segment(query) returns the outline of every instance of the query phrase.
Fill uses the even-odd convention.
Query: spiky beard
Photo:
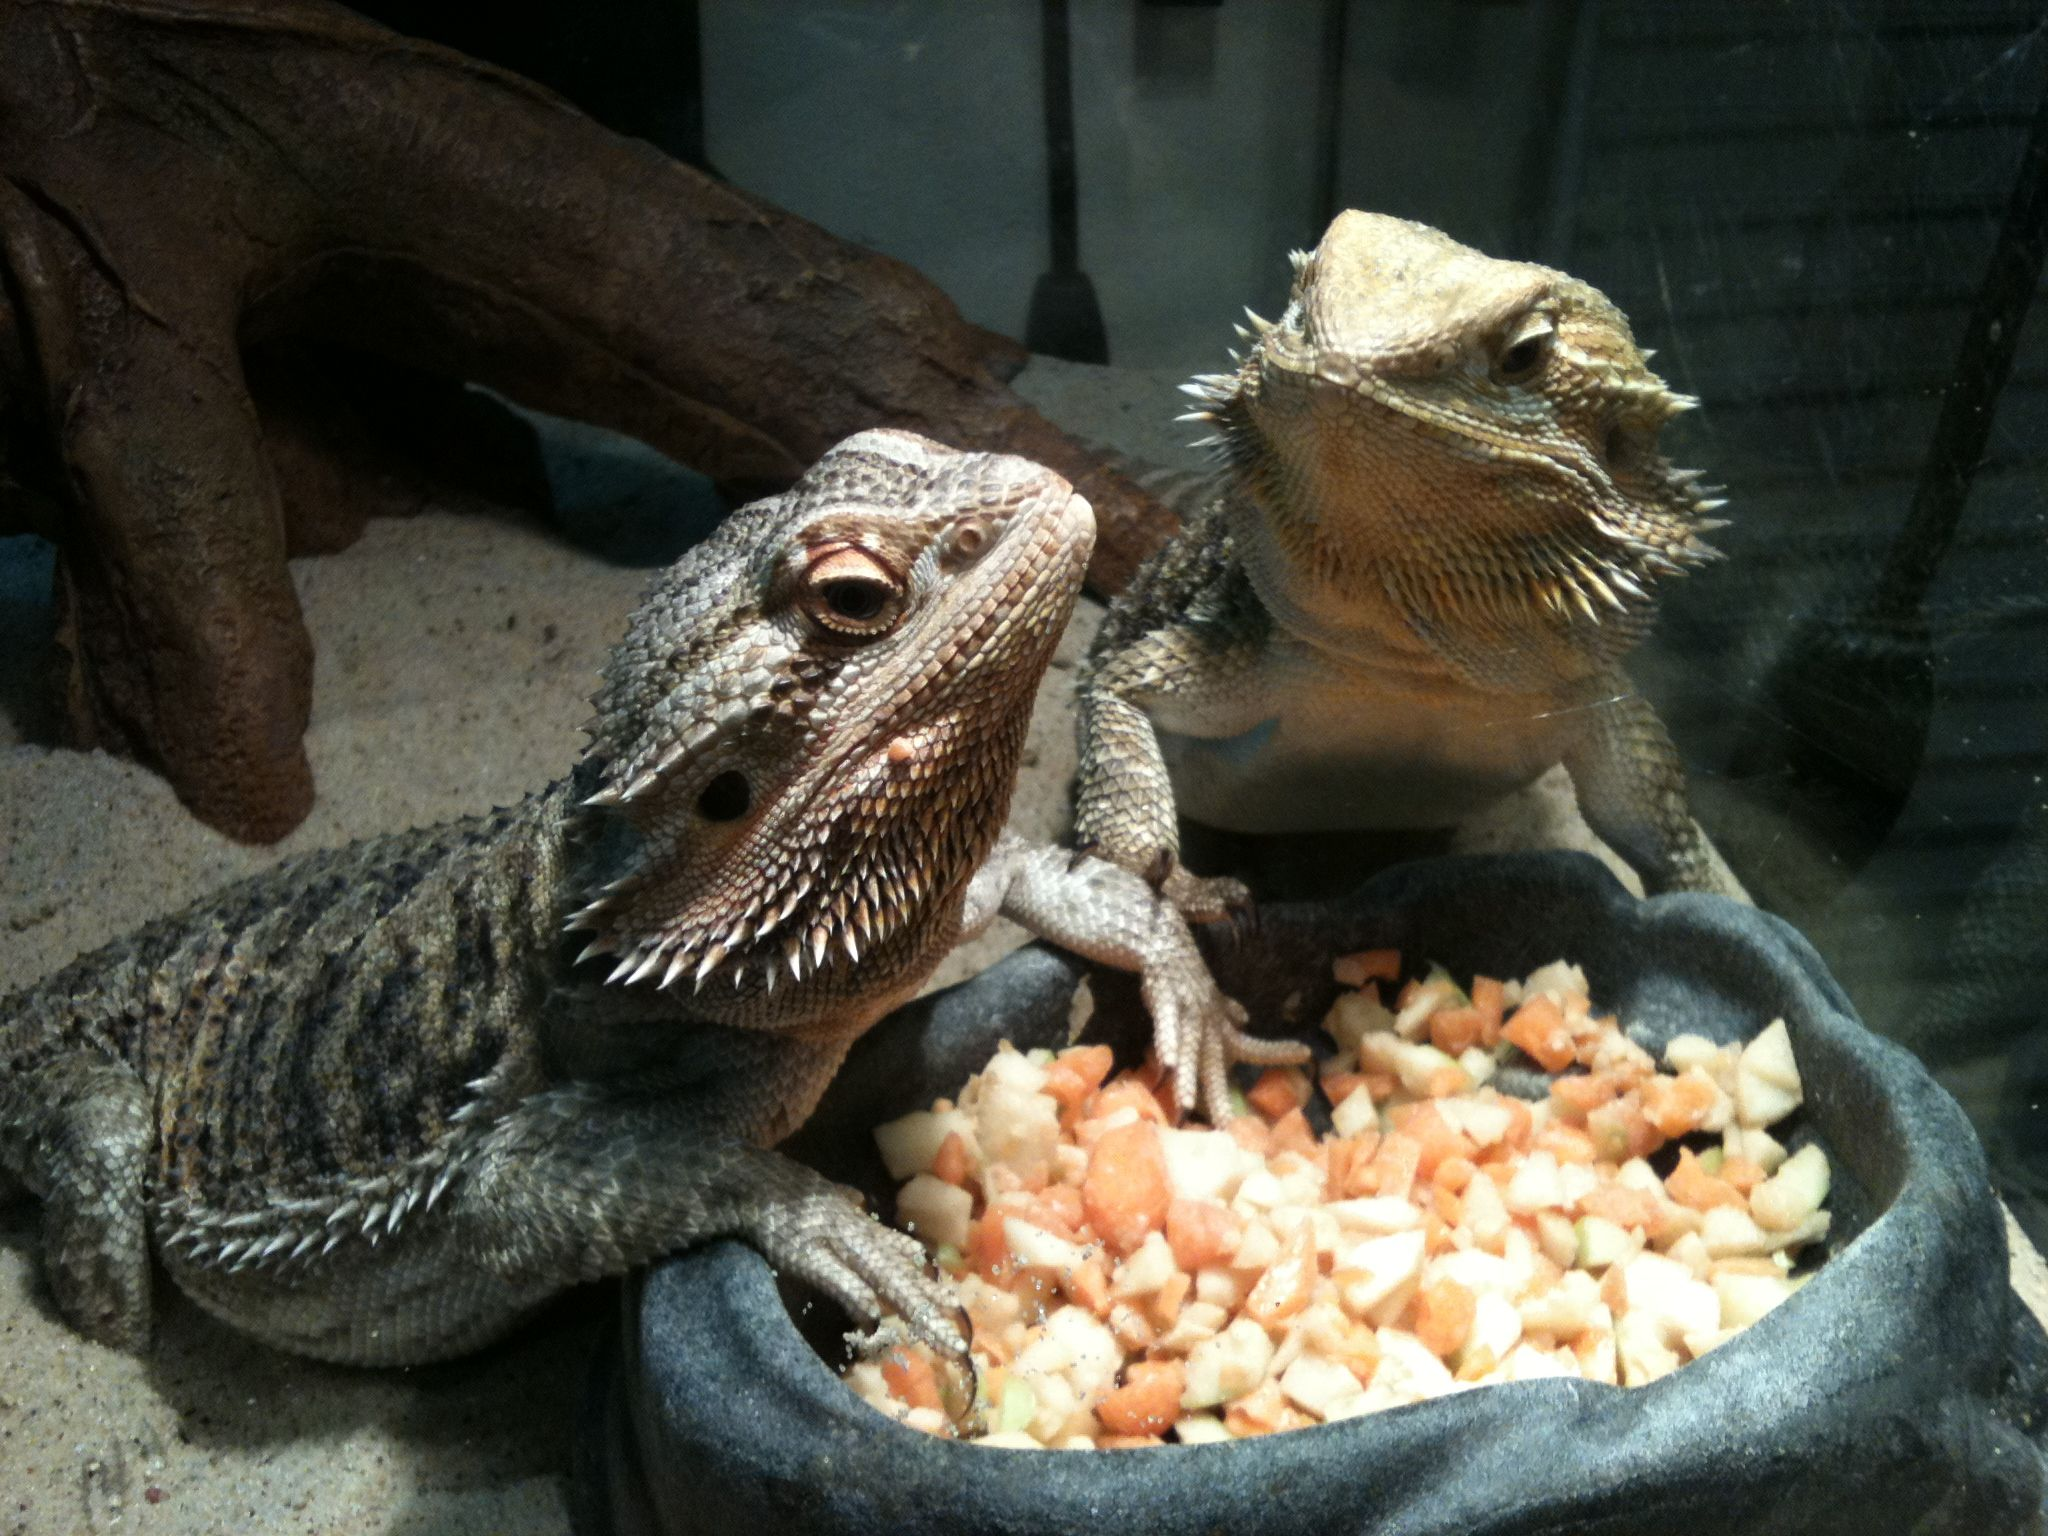
[[[1358,594],[1387,590],[1411,612],[1513,625],[1534,619],[1571,625],[1612,623],[1617,640],[1640,633],[1655,609],[1654,584],[1719,557],[1700,535],[1725,524],[1707,515],[1724,504],[1708,496],[1698,471],[1678,470],[1652,451],[1643,451],[1631,474],[1642,488],[1632,494],[1607,480],[1607,493],[1539,499],[1521,527],[1463,521],[1432,545],[1424,528],[1377,529],[1333,513],[1322,487],[1278,449],[1254,418],[1245,394],[1259,382],[1262,357],[1256,349],[1235,373],[1199,375],[1181,388],[1201,405],[1179,419],[1212,424],[1214,432],[1196,443],[1217,455],[1260,509],[1268,528],[1297,568],[1338,590]],[[1319,387],[1351,389],[1358,410],[1406,415],[1363,382],[1327,380]],[[1424,426],[1450,442],[1460,439],[1456,426],[1438,420]],[[1252,316],[1262,339],[1272,325]]]
[[[814,980],[834,968],[861,965],[870,978],[915,958],[907,951],[927,943],[992,845],[1006,818],[1025,726],[1021,719],[1007,726],[1002,740],[932,742],[908,772],[877,770],[844,779],[790,816],[768,818],[708,864],[664,855],[663,844],[650,839],[637,869],[601,888],[567,925],[595,935],[578,960],[616,954],[607,982],[670,988],[688,978],[692,994],[744,997]]]

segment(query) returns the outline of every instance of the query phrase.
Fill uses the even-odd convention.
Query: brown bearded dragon
[[[1190,383],[1221,461],[1220,489],[1113,602],[1080,681],[1077,845],[1150,877],[1193,918],[1210,918],[1245,898],[1236,881],[1197,878],[1179,864],[1176,814],[1241,832],[1448,826],[1563,762],[1586,820],[1655,890],[1717,887],[1716,864],[1688,809],[1681,763],[1661,723],[1618,666],[1652,624],[1656,583],[1715,556],[1699,535],[1718,525],[1695,472],[1674,469],[1658,450],[1659,428],[1693,404],[1651,373],[1623,315],[1595,289],[1549,268],[1486,257],[1421,224],[1347,211],[1297,264],[1291,303],[1277,324],[1253,317],[1239,368]]]
[[[1227,1058],[1281,1053],[1237,1034],[1242,1013],[1213,989],[1179,914],[1128,872],[1002,833],[1035,689],[1068,616],[1095,535],[1091,510],[1061,477],[1014,457],[958,453],[903,432],[875,431],[842,442],[786,494],[742,510],[661,579],[609,660],[588,753],[569,777],[508,810],[299,858],[97,951],[0,1004],[0,1168],[43,1199],[46,1273],[62,1313],[87,1336],[134,1349],[149,1335],[151,1255],[210,1313],[281,1348],[351,1363],[417,1363],[478,1347],[555,1292],[714,1235],[738,1235],[866,1321],[891,1308],[941,1350],[965,1350],[915,1239],[880,1227],[825,1178],[768,1149],[806,1118],[852,1040],[916,989],[954,941],[1002,911],[1101,960],[1141,972],[1165,1057],[1216,1097]]]

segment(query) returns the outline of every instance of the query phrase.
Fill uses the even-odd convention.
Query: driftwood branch
[[[908,266],[853,245],[602,128],[538,86],[450,51],[399,36],[334,6],[256,0],[0,0],[0,528],[37,530],[57,542],[68,717],[79,740],[127,751],[161,767],[196,814],[242,839],[271,840],[303,818],[313,790],[301,743],[310,705],[311,651],[284,561],[292,549],[332,547],[360,522],[344,476],[320,476],[252,360],[311,343],[493,388],[521,403],[626,431],[733,488],[761,491],[786,482],[840,436],[881,423],[1034,457],[1068,474],[1094,503],[1105,530],[1094,580],[1112,590],[1169,524],[1164,511],[1022,402],[996,376],[1015,360]]]

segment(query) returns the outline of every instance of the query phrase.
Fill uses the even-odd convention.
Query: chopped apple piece
[[[1803,1101],[1803,1090],[1785,1021],[1775,1020],[1743,1049],[1738,1063],[1735,1099],[1738,1122],[1745,1127],[1767,1127],[1784,1118]]]
[[[1262,1326],[1242,1317],[1215,1336],[1196,1346],[1189,1354],[1186,1367],[1186,1384],[1181,1400],[1182,1408],[1192,1411],[1220,1405],[1248,1393],[1261,1384],[1273,1354],[1273,1344]]]
[[[1829,1191],[1830,1171],[1826,1156],[1819,1146],[1810,1144],[1788,1157],[1776,1173],[1753,1189],[1750,1200],[1752,1214],[1763,1227],[1778,1230],[1794,1228],[1821,1208]]]
[[[904,1185],[897,1198],[898,1220],[929,1246],[963,1248],[967,1244],[973,1209],[973,1197],[967,1190],[939,1179],[926,1172],[918,1172]]]
[[[901,1181],[930,1170],[934,1159],[949,1134],[960,1133],[965,1141],[973,1136],[973,1120],[962,1111],[955,1109],[942,1112],[918,1111],[875,1127],[873,1136],[892,1180]]]

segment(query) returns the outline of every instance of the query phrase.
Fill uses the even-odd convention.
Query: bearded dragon
[[[150,1333],[151,1253],[202,1308],[279,1348],[354,1364],[408,1364],[466,1352],[504,1331],[551,1294],[715,1235],[737,1235],[868,1322],[887,1308],[949,1354],[965,1345],[914,1239],[882,1228],[825,1178],[770,1149],[806,1118],[853,1039],[918,987],[953,942],[1002,911],[1105,962],[1141,971],[1166,1056],[1193,1090],[1231,1056],[1276,1053],[1236,1031],[1243,1014],[1213,989],[1180,916],[1129,873],[1002,833],[1035,689],[1068,617],[1095,534],[1090,506],[1059,476],[1015,457],[956,452],[901,431],[847,439],[784,494],[740,511],[660,579],[609,660],[587,754],[567,777],[510,809],[295,859],[84,957],[0,1005],[0,1167],[43,1200],[45,1268],[60,1311],[84,1335],[135,1350]]]
[[[1235,372],[1200,376],[1189,385],[1220,461],[1220,489],[1113,602],[1080,680],[1076,844],[1150,877],[1192,918],[1212,918],[1246,897],[1236,881],[1198,878],[1180,864],[1176,813],[1237,832],[1448,826],[1561,762],[1568,768],[1584,818],[1655,890],[1715,887],[1717,866],[1688,809],[1681,763],[1660,721],[1618,665],[1651,627],[1657,584],[1715,556],[1700,536],[1719,525],[1697,472],[1674,469],[1657,447],[1660,427],[1694,404],[1651,372],[1624,316],[1596,290],[1553,269],[1487,257],[1422,224],[1353,211],[1339,215],[1313,253],[1296,253],[1292,299],[1277,324],[1254,316]]]

